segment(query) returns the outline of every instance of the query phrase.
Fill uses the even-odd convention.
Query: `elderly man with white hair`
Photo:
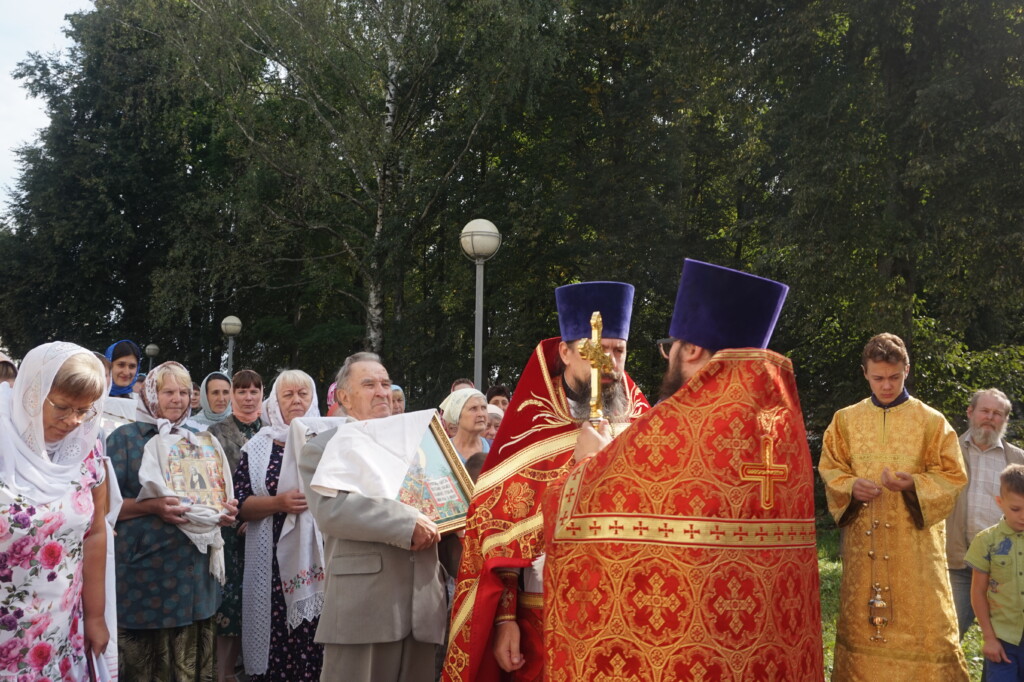
[[[397,500],[357,492],[351,488],[337,491],[335,496],[326,495],[311,486],[312,479],[339,429],[331,429],[310,440],[300,454],[299,465],[310,509],[324,537],[328,566],[323,609],[315,640],[326,645],[321,680],[347,680],[373,682],[433,682],[435,648],[444,642],[446,603],[437,550],[440,537],[436,524],[416,509]],[[346,416],[359,422],[388,417],[392,415],[390,378],[378,355],[362,351],[346,358],[337,376],[337,399]],[[386,452],[373,451],[368,453],[345,451],[341,457],[386,457]]]
[[[968,429],[959,439],[968,478],[967,486],[960,494],[950,515],[946,521],[946,550],[949,575],[957,617],[959,633],[961,639],[974,621],[975,615],[971,603],[971,587],[972,569],[964,561],[966,552],[973,538],[979,531],[996,524],[1003,515],[994,499],[1000,492],[1000,472],[1009,464],[1024,463],[1024,450],[1007,442],[1004,437],[1011,411],[1011,402],[1000,389],[990,388],[974,392],[967,409]]]

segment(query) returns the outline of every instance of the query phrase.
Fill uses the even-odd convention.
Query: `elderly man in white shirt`
[[[975,618],[970,598],[971,568],[964,563],[964,556],[973,538],[980,531],[998,523],[1002,514],[994,499],[1000,490],[999,473],[1010,463],[1024,463],[1024,451],[1004,440],[1012,403],[1003,392],[994,388],[974,392],[967,409],[968,429],[959,439],[968,476],[968,485],[961,493],[947,521],[947,563],[961,640]]]

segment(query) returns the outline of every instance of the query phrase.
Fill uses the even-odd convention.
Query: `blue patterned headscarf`
[[[112,383],[112,387],[110,393],[111,396],[121,396],[131,394],[134,385],[138,379],[139,371],[141,368],[141,352],[137,344],[130,340],[125,339],[110,345],[105,352],[105,356],[112,364],[114,360],[113,354],[115,349],[119,344],[124,343],[130,344],[134,351],[134,354],[138,362],[136,373],[131,382],[128,386],[119,386]]]

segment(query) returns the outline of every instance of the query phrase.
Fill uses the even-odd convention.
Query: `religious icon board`
[[[417,452],[401,486],[397,499],[418,509],[437,524],[439,531],[443,533],[461,529],[465,526],[469,505],[473,492],[473,483],[460,458],[445,431],[436,413],[418,446]]]
[[[201,438],[200,444],[194,444],[185,439],[179,440],[169,447],[167,468],[164,474],[166,486],[182,500],[192,505],[203,505],[225,510],[225,503],[229,497],[222,469],[222,461],[219,451],[210,441],[210,437]]]

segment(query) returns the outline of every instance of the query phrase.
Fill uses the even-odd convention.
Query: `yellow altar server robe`
[[[965,659],[960,648],[945,559],[945,522],[960,491],[968,482],[956,434],[940,413],[913,397],[895,407],[879,408],[870,398],[838,411],[825,433],[819,471],[825,483],[830,512],[842,529],[841,553],[843,568],[833,676],[834,681],[968,680]],[[894,492],[884,488],[881,496],[865,504],[852,499],[852,485],[858,477],[880,483],[884,467],[911,474],[916,485],[911,492]],[[873,581],[882,585],[889,623],[880,631],[884,641],[872,638],[876,629],[868,623]]]

